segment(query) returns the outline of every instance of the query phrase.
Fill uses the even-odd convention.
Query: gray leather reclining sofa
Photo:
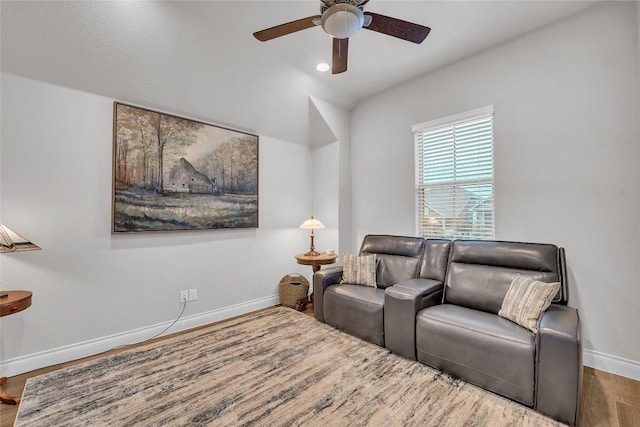
[[[377,254],[377,288],[341,283],[342,267],[328,268],[315,273],[313,280],[314,300],[314,315],[318,320],[384,347],[397,354],[423,363],[530,407],[561,422],[577,426],[582,376],[582,349],[580,320],[576,309],[567,306],[568,299],[564,250],[554,245],[516,242],[424,239],[414,237],[369,235],[364,238],[359,255]],[[540,316],[537,334],[497,315],[511,282],[516,275],[546,282],[560,282],[560,289],[549,309]]]

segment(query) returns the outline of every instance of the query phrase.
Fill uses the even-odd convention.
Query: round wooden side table
[[[338,258],[338,254],[331,254],[321,253],[321,254],[313,256],[302,254],[295,255],[298,264],[305,265],[311,265],[314,273],[318,271],[322,265],[326,265],[335,263],[336,259]]]
[[[326,265],[335,263],[338,256],[337,254],[331,254],[321,253],[318,255],[312,255],[301,254],[295,255],[298,264],[304,265],[308,265],[312,266],[313,273],[319,271],[322,265]],[[303,311],[305,308],[307,303],[313,302],[313,293],[307,297],[297,303],[296,307],[299,311]]]
[[[27,309],[31,304],[32,292],[26,291],[5,291],[2,293],[7,295],[0,297],[0,317],[13,314]],[[2,389],[2,385],[8,380],[5,376],[0,379],[0,400],[2,403],[15,405],[20,402],[20,397],[13,397],[6,394]]]

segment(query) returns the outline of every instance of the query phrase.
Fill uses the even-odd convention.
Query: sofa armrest
[[[385,347],[393,352],[409,359],[416,360],[416,314],[424,308],[438,304],[442,302],[443,283],[432,279],[416,278],[391,286],[385,290],[384,319]]]
[[[315,318],[321,322],[325,322],[323,308],[324,292],[327,287],[339,283],[342,277],[343,266],[338,266],[336,267],[322,269],[313,274],[313,309]]]
[[[555,419],[573,426],[577,425],[579,418],[579,406],[582,383],[583,362],[582,355],[581,326],[578,311],[571,307],[552,304],[540,319],[536,345],[537,348],[536,410]]]

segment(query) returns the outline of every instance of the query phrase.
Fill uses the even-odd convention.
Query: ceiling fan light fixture
[[[324,31],[331,36],[338,39],[345,39],[350,37],[357,33],[363,26],[364,22],[364,13],[357,7],[350,4],[338,4],[329,8],[322,14],[321,25]]]
[[[317,70],[321,72],[325,72],[329,70],[330,68],[329,64],[322,62],[324,63],[319,63],[316,67]]]

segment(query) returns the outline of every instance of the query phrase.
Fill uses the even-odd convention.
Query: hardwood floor
[[[625,427],[640,426],[640,382],[613,374],[585,367],[583,378],[583,386],[581,400],[581,407],[580,427],[600,426]]]
[[[580,427],[635,427],[640,426],[640,382],[605,372],[585,367],[581,400],[581,408]],[[123,348],[98,355],[50,367],[11,377],[4,386],[5,391],[11,395],[21,395],[27,379],[41,374],[86,361],[123,351]],[[1,404],[0,409],[0,427],[12,427],[18,410],[17,406]],[[308,315],[313,315],[312,305],[308,305],[304,313]],[[155,339],[162,340],[168,337]]]

